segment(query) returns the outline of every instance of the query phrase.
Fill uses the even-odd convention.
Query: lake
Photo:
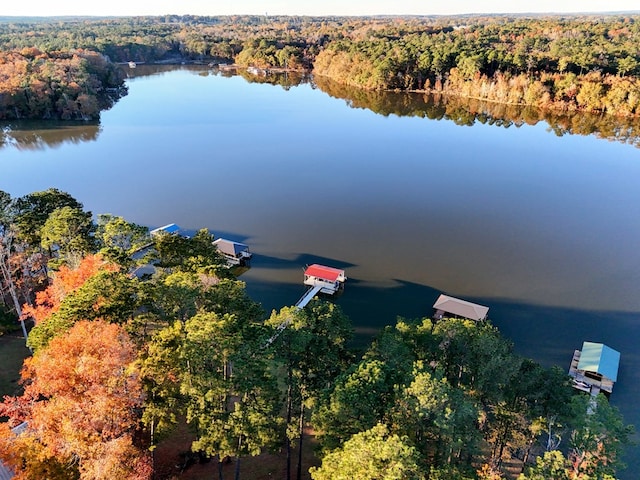
[[[70,193],[94,213],[111,213],[152,228],[174,222],[189,231],[207,227],[216,235],[248,243],[255,254],[251,269],[242,276],[250,295],[268,311],[292,304],[303,294],[302,273],[305,264],[317,262],[345,269],[349,278],[339,303],[352,320],[362,341],[400,317],[431,316],[434,300],[443,292],[488,306],[490,319],[515,345],[516,351],[544,363],[568,368],[573,352],[584,340],[602,342],[622,353],[619,377],[611,399],[624,412],[626,421],[639,425],[640,361],[637,345],[640,329],[640,188],[640,150],[634,144],[607,140],[621,135],[572,135],[553,122],[496,120],[481,113],[470,119],[467,113],[433,114],[447,109],[436,104],[427,114],[415,105],[426,105],[423,96],[395,95],[367,97],[363,92],[346,93],[319,80],[310,83],[284,79],[281,86],[192,67],[157,69],[139,66],[128,81],[129,92],[94,125],[22,123],[5,128],[0,147],[0,188],[15,197],[54,186]],[[631,467],[620,478],[632,478],[640,468],[640,448],[632,449],[627,459]]]

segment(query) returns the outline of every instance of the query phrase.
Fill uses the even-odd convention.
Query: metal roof
[[[10,480],[14,478],[14,472],[6,466],[0,461],[0,480]],[[16,435],[20,434],[27,428],[27,424],[28,423],[24,422],[19,425],[13,428],[12,427],[12,432]]]
[[[150,231],[150,234],[156,234],[160,232],[165,232],[170,234],[177,233],[181,230],[179,226],[173,223],[154,229]]]
[[[439,310],[461,317],[478,321],[486,318],[488,313],[489,308],[484,306],[472,303],[467,301],[441,294],[438,298],[433,306],[434,309]]]
[[[218,248],[218,250],[222,253],[229,255],[237,256],[239,254],[244,251],[248,251],[249,248],[248,245],[221,238],[214,240],[213,244]]]
[[[620,356],[619,352],[601,343],[588,342],[584,341],[583,344],[577,369],[597,373],[615,382],[617,378]]]
[[[317,264],[314,264],[307,267],[305,271],[305,275],[315,277],[334,282],[342,275],[344,275],[344,270],[342,270]]]
[[[1,462],[0,463],[0,480],[10,480],[14,478],[14,472],[6,466]]]

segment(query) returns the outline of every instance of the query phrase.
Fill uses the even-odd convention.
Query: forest
[[[289,306],[267,313],[247,295],[244,285],[212,245],[213,235],[205,228],[188,237],[177,234],[150,235],[149,229],[112,214],[94,215],[69,194],[53,188],[16,198],[0,190],[0,319],[4,333],[22,328],[32,354],[23,363],[20,386],[0,403],[0,459],[22,479],[180,478],[180,472],[167,467],[154,453],[186,428],[196,458],[216,464],[217,478],[224,478],[224,466],[233,461],[235,479],[243,478],[243,460],[275,450],[281,463],[272,473],[278,478],[316,480],[350,478],[471,480],[612,479],[623,465],[621,456],[634,431],[602,394],[595,401],[571,388],[567,374],[559,368],[546,368],[513,352],[513,346],[491,323],[457,319],[402,319],[380,331],[366,348],[354,348],[352,326],[337,304],[318,298],[302,309]],[[312,440],[317,447],[315,464],[306,464],[301,452]]]
[[[101,111],[108,108],[126,92],[121,72],[101,54],[89,50],[57,51],[43,52],[36,48],[25,47],[18,51],[0,51],[0,120],[28,118],[72,120],[97,120]]]
[[[108,62],[200,62],[205,64],[234,63],[242,67],[312,71],[316,77],[327,77],[339,83],[377,91],[419,91],[457,96],[510,105],[529,106],[559,114],[570,112],[605,113],[621,117],[636,117],[640,112],[640,55],[637,46],[640,41],[638,15],[526,16],[382,17],[290,17],[244,16],[210,17],[168,15],[163,17],[93,18],[39,20],[0,18],[0,52],[18,60],[28,71],[40,63],[20,56],[24,49],[36,49],[49,55],[79,55],[78,50],[98,53]],[[42,107],[37,100],[43,89],[54,96],[48,103],[57,107],[55,115],[62,118],[83,118],[86,100],[73,95],[73,88],[48,75],[28,74],[18,70],[0,74],[0,97],[5,103],[0,111],[6,119],[29,112],[34,119],[53,114],[51,107]],[[76,82],[85,95],[94,96],[79,76]],[[27,106],[16,109],[6,100],[14,97]],[[115,86],[103,75],[97,75],[107,89]],[[78,105],[70,114],[68,97]]]

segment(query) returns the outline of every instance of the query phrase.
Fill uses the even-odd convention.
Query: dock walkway
[[[323,288],[322,285],[315,285],[317,286],[310,287],[300,299],[296,302],[295,307],[301,309],[305,307],[318,292]]]

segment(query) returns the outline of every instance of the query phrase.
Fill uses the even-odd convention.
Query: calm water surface
[[[302,267],[314,261],[345,268],[349,278],[344,295],[338,301],[364,337],[395,321],[396,316],[415,317],[430,315],[435,298],[441,291],[489,306],[491,320],[515,343],[517,351],[544,363],[568,367],[573,350],[585,340],[603,342],[621,352],[621,370],[612,401],[622,409],[627,421],[640,425],[640,414],[634,407],[640,395],[640,360],[637,345],[640,328],[640,188],[640,150],[630,145],[602,140],[592,136],[555,136],[544,123],[506,128],[476,123],[473,127],[415,117],[382,116],[365,109],[349,108],[347,103],[305,83],[290,89],[185,69],[129,79],[129,94],[103,115],[100,124],[43,131],[36,125],[13,134],[17,139],[0,148],[0,188],[16,196],[54,186],[72,194],[94,213],[112,213],[151,227],[174,222],[186,229],[209,228],[216,234],[248,243],[255,255],[252,269],[243,276],[250,294],[268,310],[294,304],[303,291]],[[640,470],[640,452],[636,447],[629,455],[628,479]]]

